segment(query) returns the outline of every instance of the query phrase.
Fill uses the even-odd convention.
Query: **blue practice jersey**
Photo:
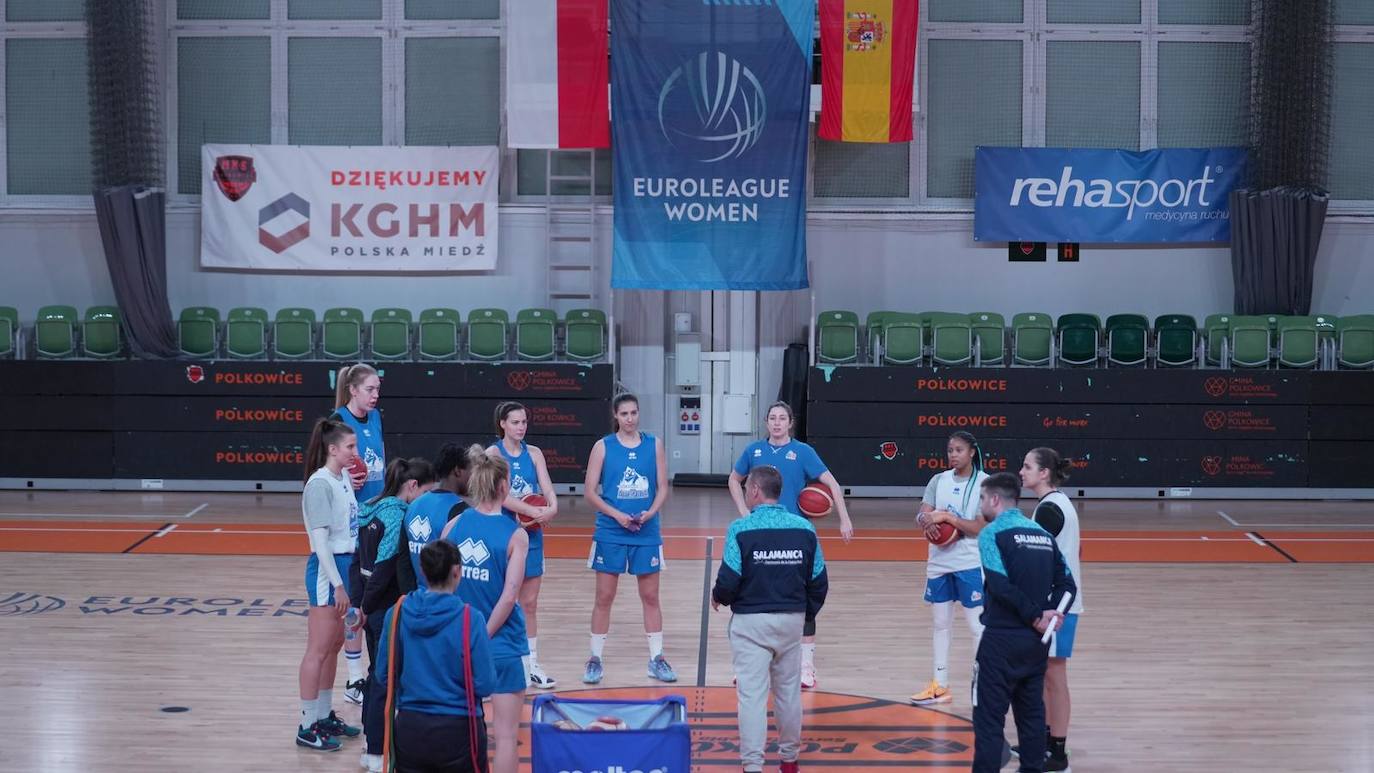
[[[790,512],[799,514],[798,499],[800,493],[807,483],[818,478],[828,470],[813,448],[806,443],[793,439],[783,446],[772,445],[766,438],[750,444],[743,452],[735,464],[734,471],[744,477],[756,466],[772,466],[778,469],[782,478],[782,489],[777,503]]]
[[[386,461],[382,432],[382,423],[380,411],[375,409],[369,412],[365,420],[358,420],[346,406],[335,410],[334,417],[350,426],[354,430],[357,440],[357,452],[367,466],[368,473],[366,483],[354,492],[359,503],[366,503],[383,491]]]
[[[457,592],[462,599],[489,619],[501,596],[508,572],[508,549],[512,536],[520,527],[510,518],[501,513],[489,514],[470,508],[460,515],[447,537],[459,550],[462,561],[462,575]],[[517,602],[504,623],[491,640],[491,654],[493,658],[529,655],[523,612]]]
[[[510,495],[518,499],[531,494],[541,494],[537,470],[527,445],[522,440],[520,454],[512,456],[508,453],[502,441],[498,440],[495,446],[510,466]],[[528,532],[531,551],[541,547],[543,542],[543,529],[536,529]],[[505,510],[508,516],[515,518],[514,513]]]
[[[657,494],[657,452],[655,436],[640,432],[640,444],[632,448],[623,446],[614,432],[602,439],[605,451],[601,480],[601,497],[613,508],[631,516],[649,510]],[[622,527],[608,515],[598,512],[594,537],[597,542],[630,545],[661,545],[661,513],[651,519],[636,533]]]
[[[419,496],[408,506],[404,518],[404,530],[409,543],[409,557],[419,587],[427,587],[427,582],[420,566],[419,557],[421,551],[427,544],[438,539],[448,521],[448,515],[455,505],[462,504],[463,500],[457,495],[446,490],[436,489]]]

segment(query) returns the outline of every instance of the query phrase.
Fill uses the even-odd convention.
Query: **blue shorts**
[[[1050,642],[1049,657],[1056,658],[1070,658],[1075,638],[1079,614],[1070,613],[1065,615],[1060,626],[1051,637]]]
[[[929,603],[951,602],[957,600],[966,608],[977,608],[983,606],[983,583],[982,570],[977,568],[941,575],[927,580],[924,596],[924,600]]]
[[[327,573],[320,571],[319,561],[317,555],[313,553],[308,557],[305,572],[305,587],[310,606],[334,606],[334,589],[329,581]],[[338,569],[341,578],[346,584],[353,555],[350,553],[334,554],[335,565]]]
[[[492,658],[496,679],[493,693],[497,694],[516,693],[524,693],[528,680],[528,672],[525,666],[524,659],[520,656]]]
[[[544,540],[542,530],[529,532],[529,546],[525,566],[524,577],[528,579],[542,576],[545,570],[544,563]]]
[[[588,560],[588,568],[598,572],[617,575],[627,573],[637,576],[653,574],[661,571],[665,563],[661,545],[627,545],[612,543],[603,543],[594,540]]]

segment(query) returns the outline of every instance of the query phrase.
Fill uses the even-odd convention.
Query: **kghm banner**
[[[805,209],[810,80],[816,0],[616,0],[612,5],[612,102],[614,193],[613,287],[627,288],[684,289],[790,290],[806,287]]]
[[[204,145],[203,153],[201,266],[208,268],[282,271],[365,271],[369,272],[489,270],[495,268],[498,243],[498,149],[493,146],[457,147],[334,147],[242,145]]]
[[[1195,242],[1228,242],[1230,238],[1229,194],[1244,181],[1247,154],[1243,148],[1165,149],[1139,152],[1122,150],[978,147],[975,152],[975,241],[999,241],[1129,243]]]

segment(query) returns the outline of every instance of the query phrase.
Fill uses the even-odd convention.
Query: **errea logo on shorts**
[[[628,769],[619,765],[613,765],[603,769],[592,769],[584,771],[580,769],[575,769],[571,770],[565,769],[558,772],[560,773],[669,773],[669,767],[653,768],[648,770],[634,769]]]

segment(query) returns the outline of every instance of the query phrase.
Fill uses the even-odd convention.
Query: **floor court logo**
[[[18,591],[5,596],[0,597],[0,617],[7,616],[14,616],[35,615],[58,610],[66,606],[66,602],[62,599],[54,596]]]

